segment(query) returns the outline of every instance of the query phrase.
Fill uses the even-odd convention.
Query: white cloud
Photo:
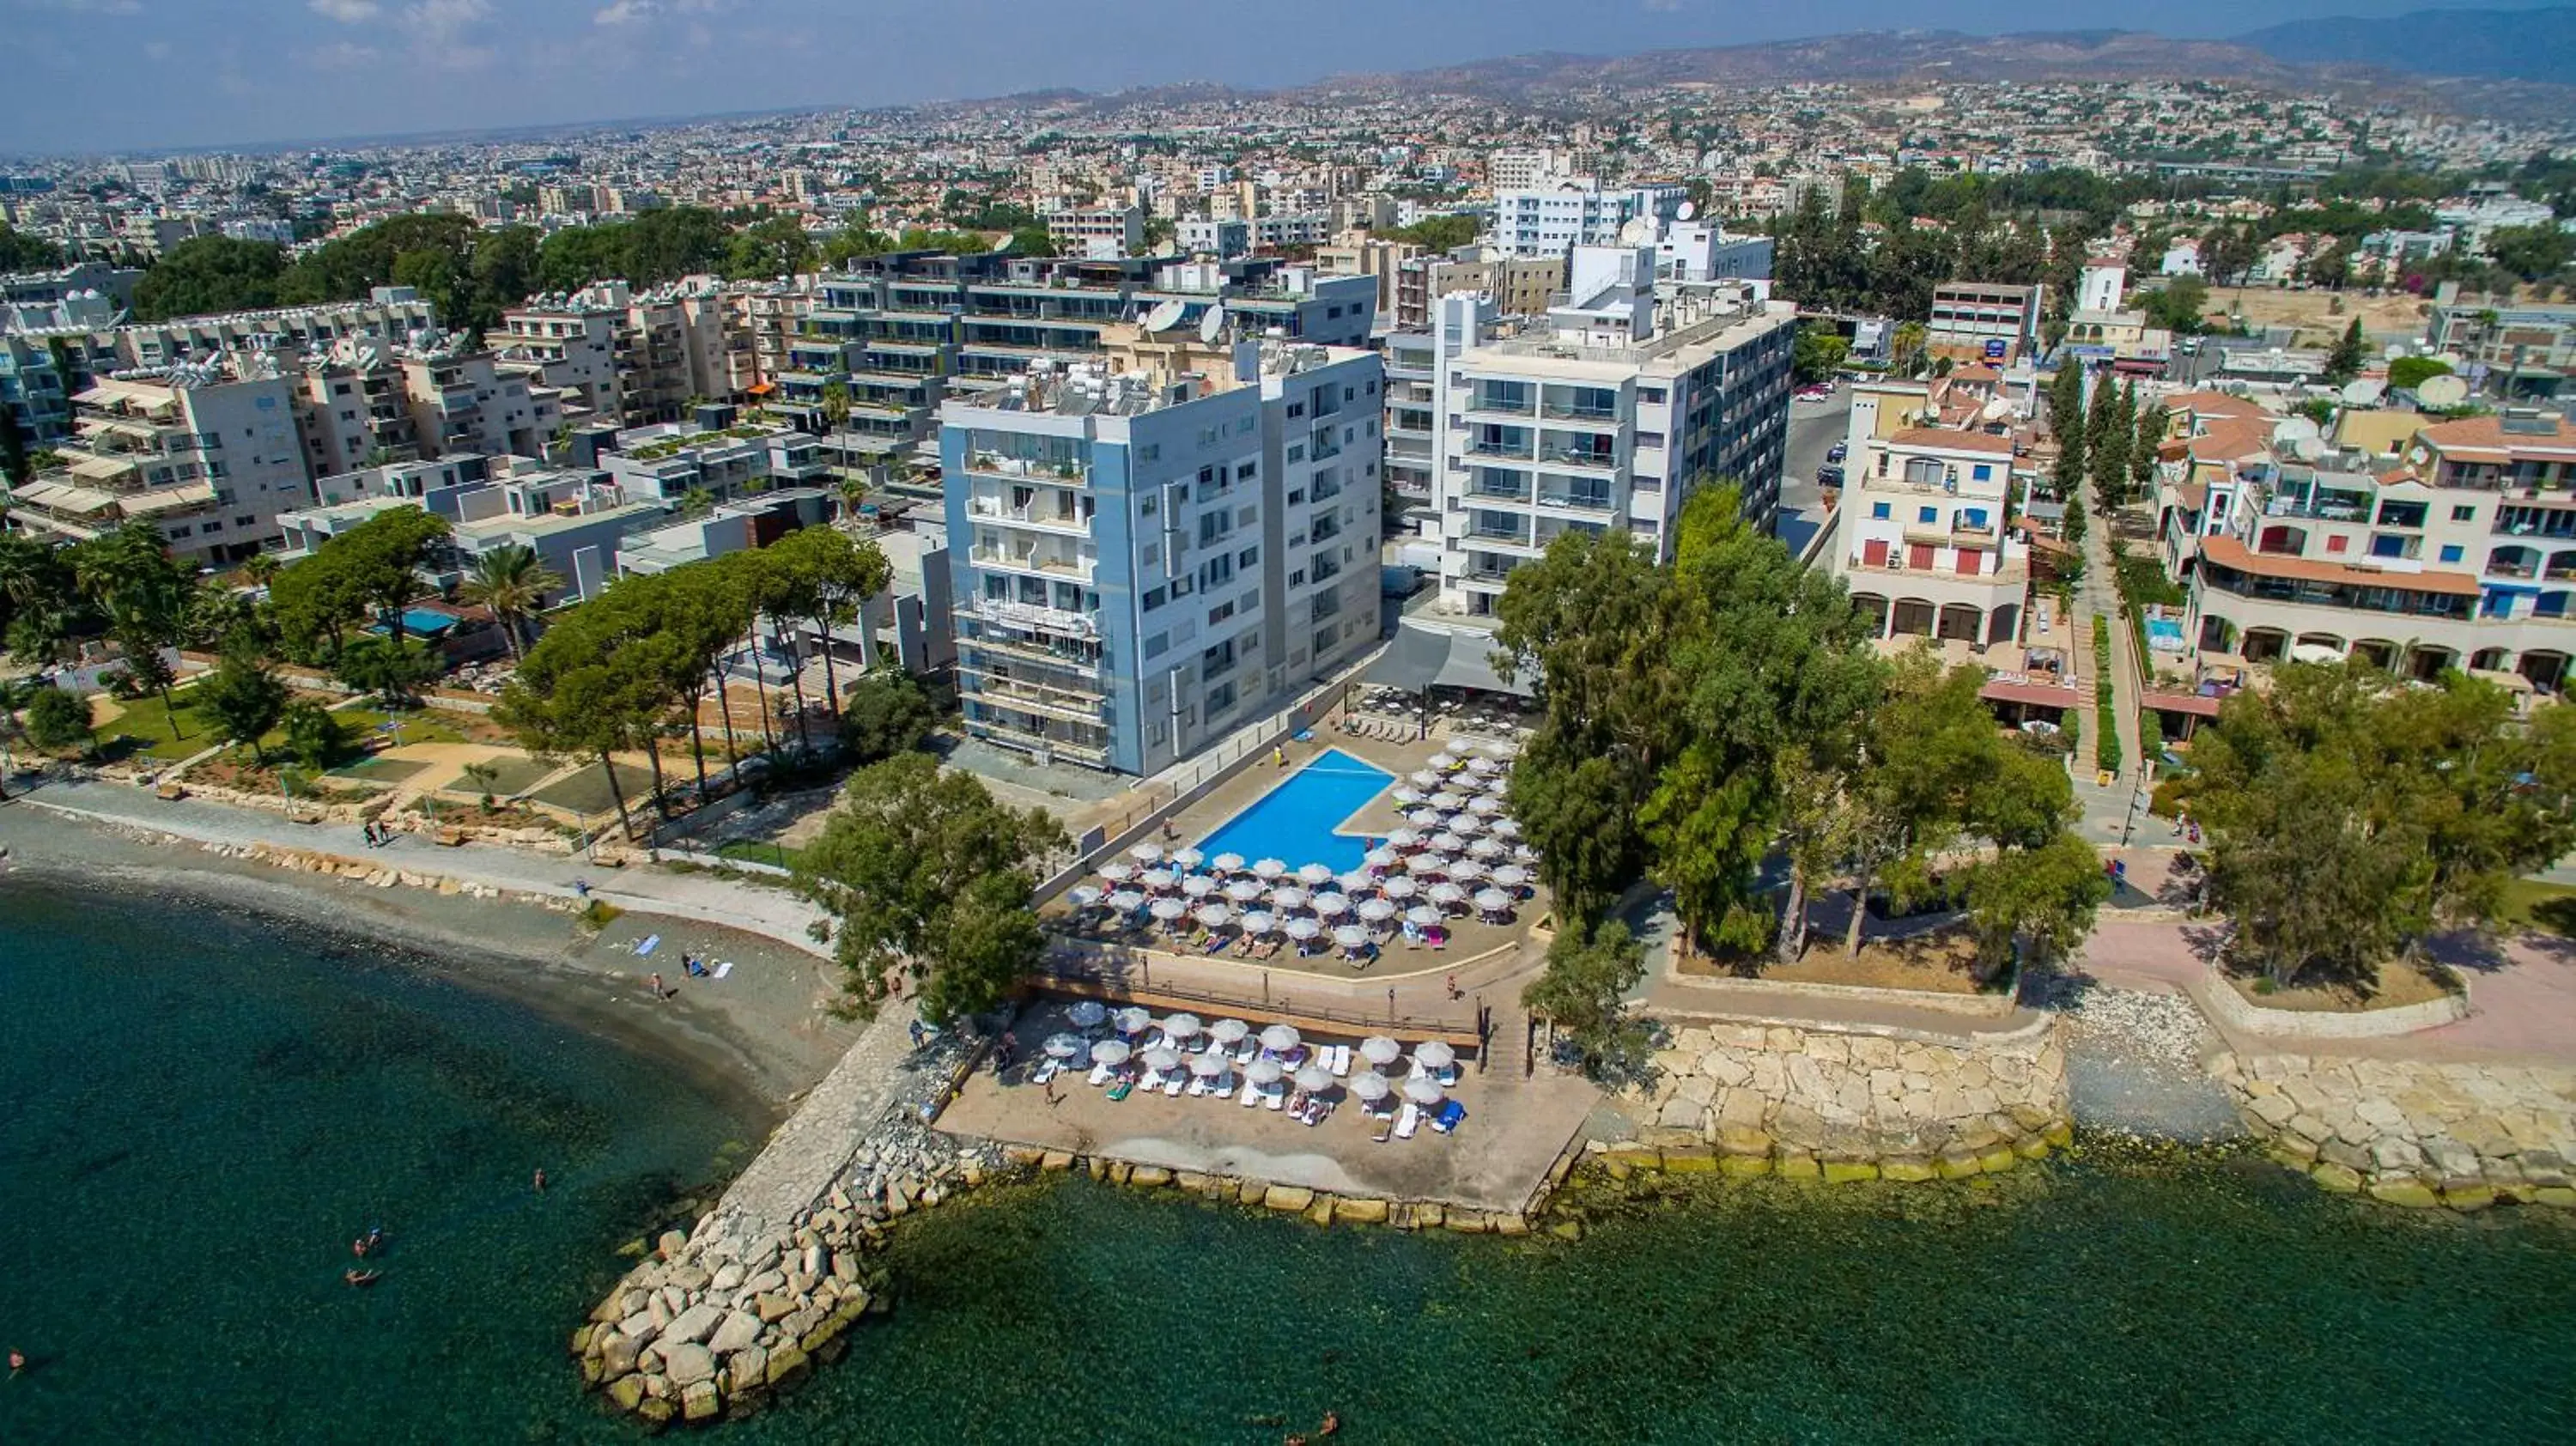
[[[299,52],[297,58],[310,68],[327,71],[351,70],[371,65],[382,59],[382,52],[373,46],[344,41],[339,41]]]
[[[455,46],[466,30],[489,17],[492,9],[487,0],[422,0],[403,9],[398,18],[401,25],[423,43],[435,46]]]
[[[313,12],[326,18],[346,24],[357,24],[373,18],[381,12],[377,0],[308,0],[308,6]]]
[[[620,26],[637,23],[650,17],[656,10],[655,0],[616,0],[611,4],[597,11],[594,16],[594,24],[601,26]]]

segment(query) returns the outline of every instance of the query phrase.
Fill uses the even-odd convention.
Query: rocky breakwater
[[[2395,1205],[2478,1210],[2506,1201],[2576,1208],[2569,1163],[2576,1158],[2576,1069],[2264,1053],[2220,1056],[2211,1068],[2237,1103],[2249,1128],[2269,1140],[2273,1157],[2335,1192],[2362,1192]]]
[[[1632,1102],[1649,1114],[1630,1140],[1597,1143],[1593,1152],[1614,1175],[1638,1168],[1843,1180],[1955,1178],[2006,1170],[2071,1142],[2065,1061],[2052,1018],[2010,1032],[1949,1039],[1746,1023],[1683,1027],[1654,1059],[1651,1081],[1632,1092]]]
[[[912,1013],[900,1005],[886,1011],[790,1118],[716,1206],[686,1231],[666,1231],[571,1336],[585,1383],[649,1424],[707,1421],[752,1410],[762,1395],[798,1380],[814,1359],[837,1356],[847,1327],[887,1303],[884,1272],[866,1260],[893,1221],[937,1205],[1005,1166],[999,1146],[951,1139],[927,1124],[977,1054],[974,1041],[950,1036],[916,1051],[907,1036]]]

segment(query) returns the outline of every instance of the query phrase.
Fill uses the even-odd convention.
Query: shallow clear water
[[[1394,782],[1393,775],[1341,750],[1329,749],[1296,770],[1269,792],[1217,828],[1197,845],[1210,857],[1231,851],[1249,860],[1274,857],[1294,869],[1309,863],[1322,863],[1339,874],[1359,868],[1365,858],[1366,840],[1361,835],[1338,833],[1338,828]]]
[[[1726,1188],[1688,1205],[1599,1210],[1580,1245],[1335,1229],[1067,1180],[1010,1189],[909,1222],[892,1251],[897,1311],[856,1329],[846,1358],[723,1440],[766,1442],[1276,1442],[1338,1410],[1347,1442],[2576,1440],[2576,1222],[2531,1211],[2428,1219],[2333,1198],[2261,1164],[2180,1156],[2157,1164],[2070,1163],[1973,1187]],[[701,1175],[740,1114],[657,1063],[407,966],[237,918],[0,887],[0,1277],[0,1335],[39,1354],[36,1373],[0,1386],[0,1441],[631,1441],[641,1436],[579,1394],[561,1342],[621,1266],[614,1245],[660,1223],[678,1180]],[[349,1235],[379,1219],[397,1234],[385,1284],[364,1294],[339,1285]],[[542,1160],[556,1183],[540,1200],[526,1176]]]

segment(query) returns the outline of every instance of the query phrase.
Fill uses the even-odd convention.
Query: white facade
[[[1589,180],[1568,179],[1522,189],[1497,192],[1495,223],[1488,240],[1517,256],[1559,255],[1576,246],[1610,246],[1625,243],[1631,223],[1643,221],[1651,238],[1676,218],[1687,192],[1675,183],[1605,191]]]
[[[2029,582],[2028,543],[2007,527],[2015,489],[2015,420],[1987,386],[1970,387],[1939,381],[1858,383],[1853,388],[1834,572],[1846,579],[1856,605],[1876,616],[1881,636],[1926,635],[1984,644],[2016,642]]]

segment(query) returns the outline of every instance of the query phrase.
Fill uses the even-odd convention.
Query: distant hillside
[[[2324,18],[2285,23],[2238,37],[2237,43],[2280,61],[2293,64],[2366,65],[2416,75],[2499,78],[2565,84],[2576,77],[2576,8],[2559,7],[2527,10],[2447,10],[2416,12],[2388,19]]]

